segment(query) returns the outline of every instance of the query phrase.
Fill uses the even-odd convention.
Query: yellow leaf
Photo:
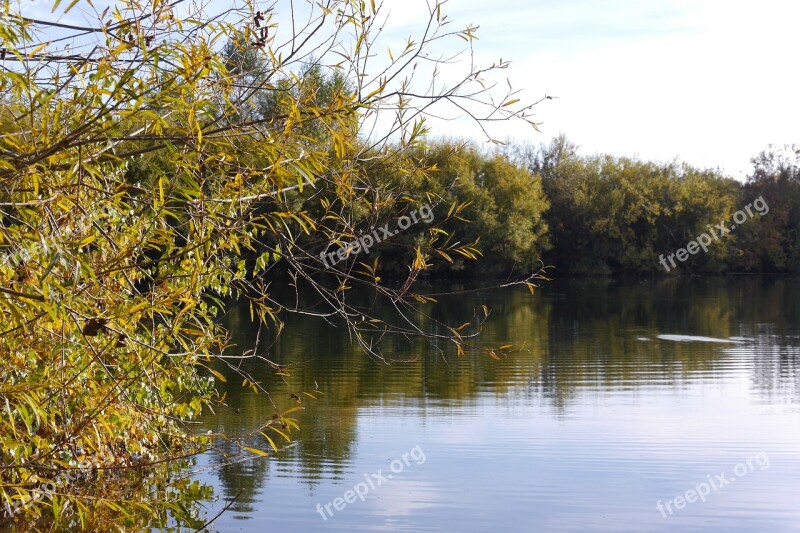
[[[241,446],[241,448],[247,451],[260,456],[265,457],[269,455],[268,452],[254,448],[243,446]]]
[[[33,57],[39,52],[45,48],[48,44],[47,42],[44,42],[31,51],[27,54],[28,58]]]
[[[146,307],[149,305],[149,301],[144,301],[137,304],[130,309],[127,310],[126,313],[129,316]]]
[[[286,434],[280,430],[274,427],[269,428],[271,429],[283,437],[287,442],[291,442],[291,438]]]
[[[209,368],[209,371],[218,379],[223,382],[225,382],[227,381],[225,377],[219,372],[213,369]]]
[[[266,433],[262,432],[261,431],[261,435],[263,435],[267,440],[273,449],[277,454],[278,450],[278,449],[274,442]]]

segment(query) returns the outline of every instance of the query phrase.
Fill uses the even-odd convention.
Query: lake
[[[280,378],[262,362],[244,361],[241,367],[268,387],[281,410],[300,405],[298,443],[271,457],[241,461],[232,443],[198,458],[195,478],[214,487],[217,500],[206,504],[209,519],[236,496],[236,502],[213,523],[222,532],[404,531],[408,532],[459,531],[800,531],[800,286],[795,278],[696,278],[647,282],[577,281],[548,282],[532,296],[523,287],[463,293],[466,286],[447,286],[460,294],[442,297],[424,310],[454,326],[470,320],[476,307],[486,304],[492,311],[477,342],[485,346],[514,345],[514,352],[497,360],[476,349],[458,358],[451,346],[443,355],[426,341],[389,338],[381,346],[385,357],[406,362],[387,364],[356,349],[345,330],[309,318],[289,316],[278,342],[260,352],[278,364],[289,365],[289,377]],[[200,429],[235,436],[251,432],[271,418],[275,408],[266,395],[241,390],[241,378],[228,371],[227,407],[204,416]],[[241,351],[252,347],[257,333],[246,308],[235,308],[226,320]],[[269,448],[259,433],[244,444]],[[301,393],[317,388],[324,393],[314,400]]]

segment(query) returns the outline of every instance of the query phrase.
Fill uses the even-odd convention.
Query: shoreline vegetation
[[[423,278],[474,276],[534,292],[546,275],[654,274],[661,269],[658,259],[760,197],[770,210],[677,267],[675,273],[795,272],[800,262],[800,180],[797,148],[760,153],[747,184],[679,163],[658,164],[612,156],[584,156],[563,136],[544,146],[512,145],[485,152],[458,141],[433,141],[425,117],[455,111],[482,126],[514,119],[536,128],[533,109],[551,97],[526,102],[510,82],[496,83],[509,62],[464,65],[464,72],[441,83],[438,77],[452,47],[471,54],[478,27],[450,25],[441,3],[432,3],[422,35],[397,43],[380,31],[389,11],[382,3],[335,0],[307,3],[296,21],[248,0],[238,0],[218,14],[194,3],[122,0],[100,13],[88,1],[52,2],[51,17],[35,18],[14,2],[0,5],[0,232],[0,524],[31,530],[142,530],[208,526],[199,503],[210,491],[181,473],[198,453],[216,446],[231,463],[269,456],[292,444],[302,424],[303,404],[321,396],[315,381],[297,389],[268,390],[240,364],[250,359],[283,379],[294,370],[270,360],[270,350],[288,314],[341,323],[365,355],[386,364],[394,361],[380,348],[382,339],[428,342],[443,358],[475,354],[499,360],[515,347],[489,347],[475,340],[491,311],[483,304],[462,324],[445,323],[430,314]],[[200,412],[229,408],[219,384],[227,380],[266,397],[274,410],[270,418],[242,434],[194,434]],[[230,300],[246,306],[258,327],[252,346],[234,346],[223,324]],[[352,253],[356,239],[372,233],[377,241],[368,254]],[[379,240],[376,231],[399,220],[407,228]],[[60,22],[73,8],[88,19],[80,25]],[[335,249],[338,262],[323,261]]]
[[[476,247],[484,257],[483,261],[443,265],[431,272],[445,277],[464,269],[473,274],[504,276],[514,268],[525,269],[540,261],[553,268],[548,275],[560,277],[613,277],[755,273],[796,274],[800,269],[800,146],[770,147],[753,158],[753,169],[743,184],[715,170],[699,169],[680,162],[658,163],[604,154],[585,156],[562,134],[547,144],[510,144],[485,153],[453,142],[434,144],[427,152],[440,169],[439,178],[444,182],[458,176],[465,192],[457,199],[474,202],[466,214],[474,223],[466,228],[487,239]],[[715,231],[712,242],[665,271],[662,259],[711,230]],[[739,222],[723,231],[715,230],[722,222]],[[513,182],[514,175],[524,177]]]
[[[659,163],[603,154],[586,156],[562,134],[548,143],[507,145],[482,151],[468,141],[432,140],[418,151],[418,157],[436,171],[430,174],[415,194],[433,190],[444,200],[433,213],[438,218],[449,202],[465,206],[460,217],[442,226],[472,245],[479,259],[453,255],[427,269],[420,277],[429,280],[478,277],[499,280],[546,265],[551,277],[652,277],[681,275],[762,274],[797,274],[800,270],[800,146],[770,147],[752,158],[753,170],[742,183],[716,170],[700,169],[681,162]],[[392,279],[403,279],[414,237],[399,235],[373,251],[383,265],[383,275]],[[676,262],[673,255],[688,245],[689,251]],[[691,244],[699,236],[701,243]]]

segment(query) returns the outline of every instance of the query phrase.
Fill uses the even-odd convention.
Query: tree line
[[[447,141],[432,142],[418,154],[437,170],[415,186],[420,190],[435,190],[446,199],[439,211],[446,210],[448,201],[467,205],[460,218],[445,225],[462,242],[470,242],[482,259],[476,262],[460,257],[436,264],[431,275],[500,275],[533,269],[541,264],[553,267],[550,276],[591,276],[756,273],[796,273],[800,265],[800,146],[770,147],[752,158],[753,169],[744,183],[726,176],[721,170],[702,169],[676,161],[663,163],[608,155],[584,155],[562,134],[547,144],[510,144],[491,150],[480,150],[466,143]],[[722,224],[730,227],[735,216],[741,224],[690,257],[664,269],[664,258]],[[736,213],[755,203],[761,210],[747,209],[750,213],[744,222]],[[387,259],[401,255],[401,247],[383,251]]]

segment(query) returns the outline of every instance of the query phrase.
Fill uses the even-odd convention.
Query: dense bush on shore
[[[447,141],[433,143],[420,155],[438,170],[419,188],[432,187],[454,201],[471,203],[464,213],[470,224],[452,220],[450,227],[462,242],[473,242],[483,258],[480,262],[458,260],[440,265],[433,271],[448,276],[463,274],[506,274],[512,271],[523,272],[541,262],[554,267],[553,275],[694,274],[755,272],[794,273],[800,265],[800,151],[797,147],[771,148],[753,158],[753,171],[743,184],[717,170],[701,169],[679,162],[658,163],[607,155],[583,155],[562,135],[546,145],[509,145],[495,151],[480,151],[465,144]],[[696,254],[666,270],[660,260],[726,221],[729,227],[733,215],[759,199],[766,209],[752,210],[746,221]],[[397,252],[389,246],[381,252],[390,258]]]

